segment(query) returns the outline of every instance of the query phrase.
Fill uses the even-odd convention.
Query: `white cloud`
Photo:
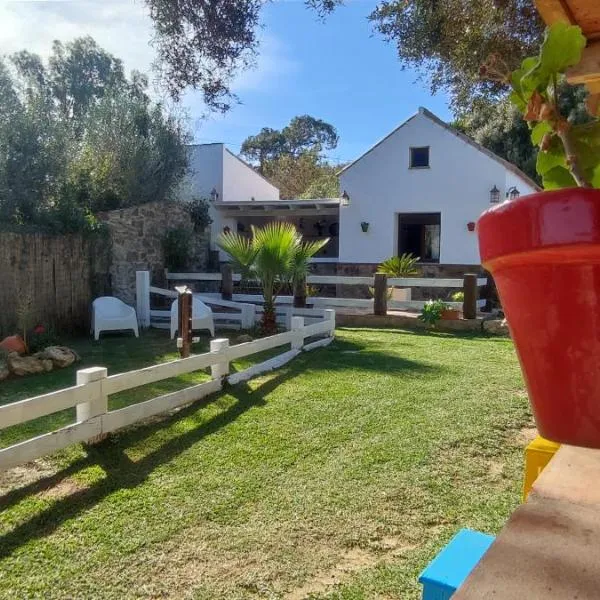
[[[25,48],[46,57],[50,53],[53,40],[58,39],[64,42],[83,35],[91,35],[102,47],[123,60],[126,70],[137,69],[150,74],[151,66],[156,54],[150,43],[153,33],[153,27],[145,3],[141,0],[0,0],[0,54],[9,54]],[[280,85],[281,78],[297,71],[298,65],[286,55],[286,49],[279,39],[263,34],[256,68],[240,74],[233,83],[232,90],[240,96],[249,91],[263,91],[267,93]],[[190,92],[185,95],[183,104],[194,120],[205,112],[200,93]]]

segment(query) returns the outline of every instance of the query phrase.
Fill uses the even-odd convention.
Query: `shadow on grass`
[[[89,446],[87,456],[75,461],[55,474],[10,491],[0,498],[0,511],[14,506],[27,497],[50,489],[66,478],[92,466],[100,465],[106,473],[106,477],[87,488],[75,492],[59,500],[0,538],[0,559],[9,555],[17,548],[35,539],[49,535],[64,522],[77,516],[119,489],[133,489],[143,483],[155,468],[175,458],[193,445],[231,423],[251,408],[265,406],[265,397],[284,382],[302,373],[335,370],[391,372],[401,372],[419,374],[443,371],[444,367],[424,363],[370,349],[372,345],[337,340],[320,352],[303,354],[261,385],[251,389],[246,383],[226,388],[226,392],[237,400],[234,404],[210,420],[183,434],[175,435],[160,447],[136,462],[126,455],[127,450],[180,419],[188,417],[220,398],[222,393],[215,394],[202,402],[195,403],[159,421],[145,424],[108,438],[100,444]]]
[[[202,404],[198,403],[189,406],[168,417],[150,425],[141,426],[127,433],[116,443],[110,437],[99,444],[88,447],[88,455],[74,462],[54,475],[40,479],[23,487],[9,492],[0,498],[0,511],[15,505],[29,495],[39,493],[51,488],[66,478],[88,467],[100,465],[107,474],[105,478],[89,487],[71,494],[19,525],[12,531],[0,537],[0,559],[7,557],[17,548],[35,539],[49,535],[64,522],[75,517],[111,494],[122,489],[133,489],[143,483],[155,468],[175,458],[193,445],[231,423],[248,410],[265,405],[264,397],[291,375],[284,371],[280,377],[273,378],[260,387],[251,390],[247,384],[241,384],[227,391],[238,400],[235,404],[210,420],[183,434],[174,437],[154,451],[137,461],[132,461],[125,452],[130,447],[180,419],[191,415],[208,404],[217,400],[219,396],[215,394]]]

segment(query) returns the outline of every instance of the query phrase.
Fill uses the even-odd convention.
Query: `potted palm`
[[[275,305],[277,297],[284,288],[292,287],[295,282],[305,278],[309,264],[309,259],[328,243],[329,239],[305,242],[292,224],[284,222],[272,222],[261,228],[252,226],[252,234],[250,238],[231,231],[221,234],[217,242],[220,248],[231,256],[234,268],[240,272],[243,278],[258,281],[262,288],[264,305],[262,325],[263,334],[271,334],[277,331]]]
[[[537,168],[546,191],[503,203],[481,215],[477,226],[482,264],[493,274],[521,364],[538,428],[543,437],[570,444],[600,448],[600,189],[600,124],[598,120],[598,95],[587,98],[592,120],[582,125],[571,124],[560,112],[560,81],[567,68],[579,63],[586,40],[579,27],[558,23],[549,28],[538,56],[526,58],[519,69],[508,75],[500,57],[492,57],[483,68],[484,74],[508,82],[512,88],[511,99],[522,111],[530,126],[532,142],[539,146]]]
[[[403,253],[402,255],[392,257],[387,259],[378,266],[377,273],[382,273],[391,278],[405,278],[418,275],[419,271],[416,265],[420,259],[409,253]],[[392,300],[399,302],[409,302],[411,299],[411,288],[392,287]]]

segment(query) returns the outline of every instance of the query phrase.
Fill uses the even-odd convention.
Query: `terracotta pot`
[[[461,313],[461,311],[457,309],[444,309],[441,313],[441,320],[456,320],[460,319]]]
[[[27,348],[25,343],[21,336],[17,335],[5,337],[0,343],[0,348],[4,349],[8,353],[12,352],[16,352],[19,354],[27,354]]]
[[[600,448],[600,191],[577,188],[535,194],[501,204],[484,213],[478,223],[479,243],[483,266],[493,274],[520,361],[539,432],[544,438],[573,445]]]

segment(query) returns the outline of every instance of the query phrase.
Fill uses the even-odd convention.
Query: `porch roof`
[[[230,217],[237,216],[287,216],[318,215],[338,215],[341,198],[322,198],[320,199],[300,199],[265,201],[260,201],[256,200],[252,201],[230,202],[215,202],[214,207],[222,213]]]

